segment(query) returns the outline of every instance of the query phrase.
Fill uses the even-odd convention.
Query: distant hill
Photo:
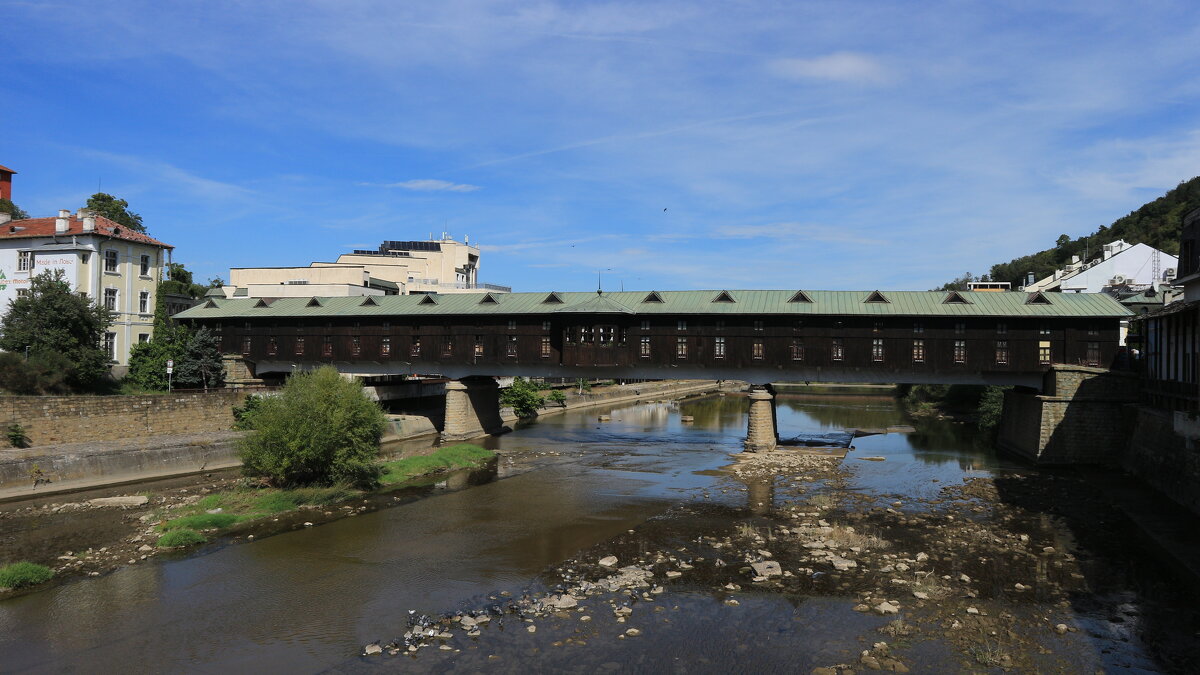
[[[1162,196],[1106,226],[1102,226],[1092,235],[1071,240],[1065,233],[1059,237],[1054,247],[992,266],[988,275],[989,280],[1011,282],[1014,289],[1022,285],[1026,274],[1032,272],[1038,280],[1048,276],[1068,262],[1076,254],[1083,260],[1086,250],[1092,258],[1100,254],[1102,245],[1121,239],[1131,244],[1144,243],[1172,255],[1177,255],[1182,216],[1189,211],[1200,206],[1200,176],[1181,183]],[[952,287],[974,279],[961,278],[945,286]]]

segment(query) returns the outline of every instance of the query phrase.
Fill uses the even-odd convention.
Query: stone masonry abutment
[[[445,414],[441,440],[445,443],[453,443],[489,434],[499,433],[505,429],[500,414],[498,383],[492,377],[469,377],[450,381],[445,384]]]

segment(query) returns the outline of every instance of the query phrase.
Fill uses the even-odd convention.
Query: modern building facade
[[[1045,278],[1024,286],[1024,291],[1089,293],[1112,292],[1120,289],[1144,291],[1148,289],[1156,292],[1163,284],[1170,285],[1176,277],[1177,258],[1145,244],[1128,244],[1122,239],[1103,245],[1101,257],[1083,262],[1076,255],[1069,264]]]
[[[6,214],[0,214],[0,308],[28,291],[32,277],[47,270],[62,270],[74,290],[111,310],[114,320],[104,339],[104,346],[119,372],[127,366],[131,345],[151,340],[158,284],[174,247],[81,208],[76,214],[62,209],[57,217],[13,220]]]
[[[395,295],[400,293],[401,286],[388,280],[374,278],[366,267],[361,265],[337,265],[319,266],[315,265],[306,267],[231,268],[229,286],[222,288],[226,297],[278,298],[283,297],[334,297],[378,295]]]

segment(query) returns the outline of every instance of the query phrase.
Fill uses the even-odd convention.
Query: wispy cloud
[[[776,59],[768,64],[769,70],[780,77],[796,80],[821,80],[860,84],[883,84],[894,78],[889,69],[876,59],[866,54],[851,52],[837,52],[813,58],[792,58]]]
[[[400,182],[386,183],[371,183],[363,182],[358,185],[393,188],[399,188],[412,191],[433,192],[457,192],[462,193],[480,190],[481,186],[446,181],[437,179],[414,179]]]

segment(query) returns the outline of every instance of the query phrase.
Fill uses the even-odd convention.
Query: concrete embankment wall
[[[246,390],[218,390],[210,392],[139,396],[0,396],[0,422],[6,427],[13,423],[20,424],[33,446],[100,441],[121,441],[150,436],[197,434],[229,430],[233,423],[233,407],[241,404],[250,392]]]
[[[1121,462],[1122,468],[1141,479],[1181,505],[1200,515],[1200,452],[1195,441],[1191,441],[1176,432],[1174,420],[1170,413],[1146,407],[1138,407],[1135,412],[1136,420],[1129,438],[1128,448]]]

